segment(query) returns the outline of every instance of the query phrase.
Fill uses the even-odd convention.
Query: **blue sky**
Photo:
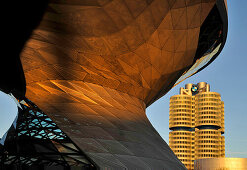
[[[203,81],[209,83],[211,86],[211,90],[220,93],[225,104],[225,128],[226,150],[226,157],[247,157],[247,89],[247,57],[246,53],[247,49],[247,4],[247,0],[228,0],[228,18],[229,22],[228,31],[228,36],[226,44],[223,50],[216,60],[210,65],[199,73],[183,82],[174,88],[162,98],[150,106],[147,110],[147,114],[151,122],[156,129],[168,144],[169,138],[169,98],[174,95],[179,93],[179,88],[188,83],[197,83]],[[7,97],[2,93],[0,91],[0,137],[8,128],[14,119],[16,114],[17,108],[13,100]]]
[[[13,99],[2,92],[0,90],[0,139],[2,136],[8,129],[11,125],[15,118],[17,114],[17,106]]]
[[[247,158],[247,54],[246,56],[247,48],[247,0],[228,0],[228,19],[229,23],[228,28],[228,35],[226,44],[223,50],[216,60],[203,70],[197,74],[186,80],[175,87],[163,97],[150,106],[147,110],[147,114],[151,122],[156,129],[168,144],[169,138],[169,99],[170,97],[179,93],[179,88],[188,83],[197,83],[202,81],[210,84],[211,90],[220,93],[225,104],[225,129],[226,151],[226,157],[243,157]]]

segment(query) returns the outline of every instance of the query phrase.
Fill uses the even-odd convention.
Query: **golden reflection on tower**
[[[176,155],[183,163],[189,170],[194,170],[194,160],[198,159],[209,158],[214,158],[225,157],[225,140],[223,135],[224,133],[224,103],[221,99],[220,93],[214,92],[210,92],[210,85],[204,82],[201,82],[197,84],[186,84],[185,88],[180,88],[180,94],[171,97],[170,100],[169,128],[171,131],[169,134],[169,145]]]

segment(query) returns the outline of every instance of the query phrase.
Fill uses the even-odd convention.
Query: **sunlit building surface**
[[[247,166],[247,158],[209,158],[207,159],[203,159],[195,160],[195,170],[246,170]]]
[[[218,56],[225,44],[227,33],[227,14],[226,5],[224,0],[123,0],[50,0],[40,18],[40,22],[37,27],[33,29],[32,33],[26,42],[15,41],[15,45],[19,47],[24,46],[19,58],[11,55],[16,50],[14,45],[7,59],[18,66],[12,68],[16,73],[10,81],[4,75],[0,87],[5,93],[11,93],[20,101],[25,97],[32,101],[42,112],[48,116],[71,141],[71,143],[83,152],[89,163],[100,169],[136,169],[140,170],[151,169],[185,169],[184,165],[177,158],[169,147],[152,126],[145,113],[146,108],[169,91],[173,86],[204,68]],[[21,19],[32,18],[21,26],[28,27],[35,15],[27,15]],[[24,6],[11,11],[17,12],[20,8],[25,12]],[[17,29],[13,32],[17,35],[22,32]],[[20,17],[23,12],[18,12],[15,17]],[[20,158],[19,164],[26,164]],[[10,163],[4,160],[4,164]],[[31,10],[35,12],[39,10]]]
[[[180,94],[170,97],[169,125],[169,129],[172,130],[169,134],[169,145],[179,159],[183,162],[186,167],[190,170],[194,169],[194,160],[198,159],[207,158],[214,158],[225,157],[225,140],[223,135],[224,133],[224,104],[219,93],[211,92],[209,84],[202,82],[196,84],[186,84],[185,89],[180,87]]]

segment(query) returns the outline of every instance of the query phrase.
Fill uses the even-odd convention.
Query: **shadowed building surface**
[[[194,74],[212,62],[222,49],[226,40],[227,28],[227,15],[224,0],[195,0],[191,1],[177,0],[81,0],[63,1],[51,0],[38,27],[33,32],[26,44],[21,54],[21,60],[26,80],[26,97],[33,102],[53,120],[62,131],[66,133],[77,146],[101,168],[122,169],[186,169],[152,126],[146,116],[145,108],[169,91],[173,85]]]

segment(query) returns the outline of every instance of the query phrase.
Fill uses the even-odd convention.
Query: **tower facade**
[[[184,164],[188,169],[194,169],[194,160],[198,159],[209,158],[214,158],[225,157],[225,140],[223,135],[224,133],[224,104],[219,93],[210,91],[210,85],[204,82],[201,82],[197,84],[186,84],[185,88],[180,88],[180,94],[170,97],[169,124],[169,128],[171,131],[169,134],[169,145],[176,155]]]

